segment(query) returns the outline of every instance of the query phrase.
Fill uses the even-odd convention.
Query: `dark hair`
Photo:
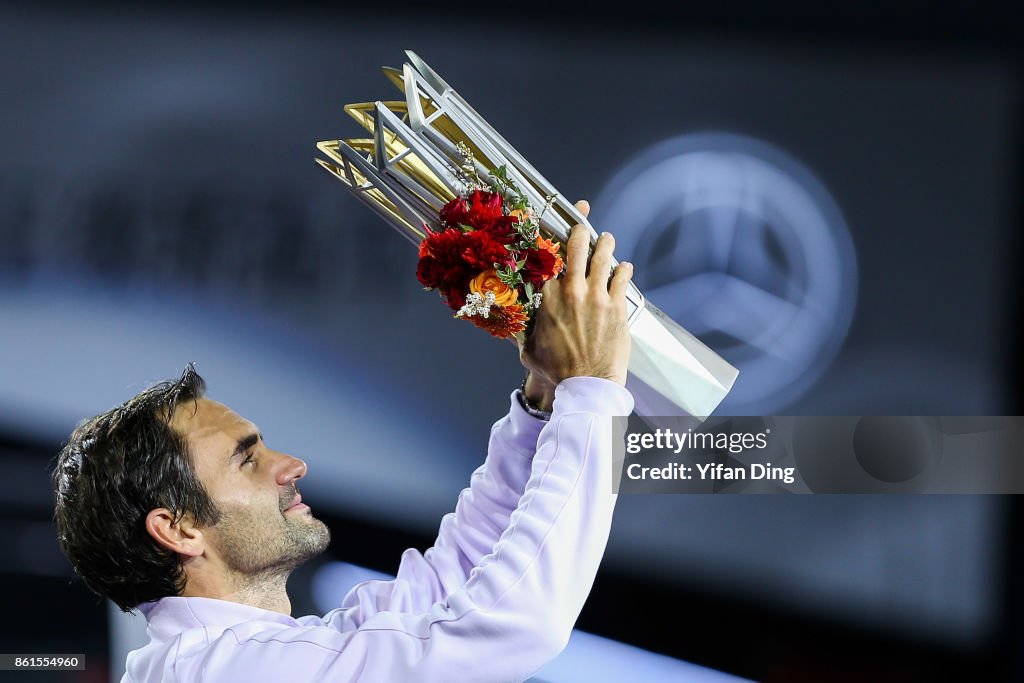
[[[186,438],[169,425],[176,407],[183,402],[198,400],[205,393],[206,383],[189,363],[179,380],[159,383],[112,410],[79,423],[58,456],[53,478],[56,499],[55,518],[61,549],[88,586],[97,593],[111,599],[125,613],[141,603],[182,593],[186,577],[178,554],[158,544],[145,529],[145,519],[152,509],[163,507],[171,511],[176,522],[187,515],[199,525],[206,526],[219,522],[220,512],[197,477]]]

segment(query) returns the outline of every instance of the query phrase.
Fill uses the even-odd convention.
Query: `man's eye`
[[[254,456],[252,453],[248,453],[246,459],[243,461],[243,465],[256,462],[255,461]]]

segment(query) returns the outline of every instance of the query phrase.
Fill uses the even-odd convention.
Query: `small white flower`
[[[532,305],[534,309],[538,309],[541,305],[543,296],[542,292],[535,292],[533,295]]]
[[[476,315],[480,315],[484,318],[489,318],[490,309],[494,305],[496,296],[493,291],[488,291],[485,296],[475,292],[469,293],[466,297],[466,303],[459,310],[456,314],[456,317],[468,317]]]

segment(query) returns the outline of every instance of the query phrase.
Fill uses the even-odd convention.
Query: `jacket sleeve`
[[[367,619],[350,638],[365,639],[355,652],[364,652],[370,669],[381,653],[388,652],[390,680],[514,680],[524,680],[563,649],[589,592],[606,545],[616,496],[612,492],[612,416],[629,414],[633,406],[632,396],[618,384],[595,378],[571,378],[557,386],[552,420],[542,428],[526,487],[494,547],[469,571],[468,581],[420,614],[382,612]]]
[[[524,491],[494,547],[469,572],[468,581],[420,613],[378,611],[349,630],[344,607],[296,627],[252,632],[244,623],[228,629],[210,645],[177,664],[182,680],[229,680],[233,670],[246,672],[248,680],[278,681],[285,672],[288,680],[345,681],[518,681],[526,679],[563,649],[589,592],[606,545],[616,496],[612,492],[612,416],[629,414],[633,398],[617,384],[594,378],[572,378],[558,385],[552,418],[542,429]]]
[[[454,512],[444,515],[435,544],[423,553],[415,549],[405,550],[395,580],[370,580],[355,586],[342,601],[348,626],[353,629],[378,611],[407,612],[422,612],[465,584],[474,568],[490,553],[509,524],[510,517],[524,492],[544,421],[527,414],[513,392],[509,413],[492,426],[485,462],[472,474],[469,486],[460,493]]]

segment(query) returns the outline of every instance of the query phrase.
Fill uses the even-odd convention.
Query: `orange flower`
[[[518,293],[516,289],[501,281],[493,268],[482,272],[469,283],[470,291],[484,295],[488,292],[493,292],[495,296],[494,305],[503,307],[510,306],[516,303],[518,299]]]
[[[509,306],[492,306],[489,313],[489,317],[485,318],[479,314],[465,318],[477,326],[485,330],[494,337],[505,339],[513,336],[525,330],[528,317],[520,304],[513,304]]]

